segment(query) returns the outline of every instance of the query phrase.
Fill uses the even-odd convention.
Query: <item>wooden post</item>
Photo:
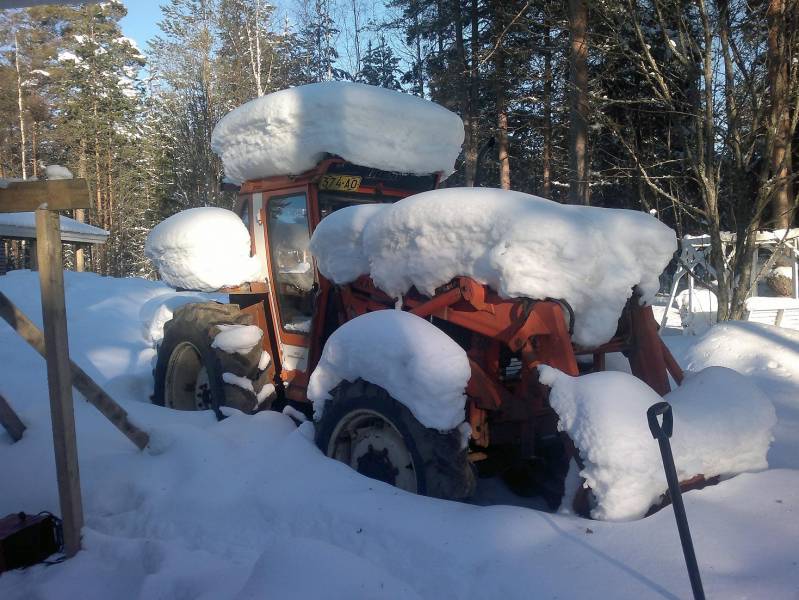
[[[30,264],[28,265],[31,271],[36,271],[39,269],[38,250],[38,245],[32,240],[25,242],[28,247]]]
[[[14,441],[16,442],[21,439],[26,428],[25,426],[11,407],[2,395],[0,395],[0,423],[6,430]]]
[[[85,261],[83,245],[81,244],[75,244],[75,270],[78,272],[83,272],[85,269]]]
[[[64,552],[68,558],[80,551],[80,535],[83,524],[83,517],[75,427],[68,343],[59,216],[57,212],[41,208],[36,210],[37,241],[46,357],[57,477],[64,537]]]

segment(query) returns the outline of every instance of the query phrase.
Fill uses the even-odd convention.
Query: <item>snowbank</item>
[[[368,261],[369,271],[376,285],[392,296],[403,295],[412,285],[427,295],[456,276],[469,276],[494,288],[504,297],[556,298],[566,300],[576,312],[575,342],[590,346],[604,343],[615,333],[618,317],[636,284],[649,302],[659,290],[659,276],[677,248],[675,232],[646,213],[625,210],[563,205],[524,193],[484,188],[449,188],[420,193],[369,214],[361,210],[340,211],[323,220],[315,231],[310,245],[322,274],[340,284],[353,280]]]
[[[716,325],[699,338],[681,358],[681,362],[690,370],[697,370],[712,366],[724,366],[746,375],[756,375],[799,382],[799,332],[769,325],[759,323],[736,321],[729,321]]]
[[[277,175],[299,174],[312,168],[327,154],[337,155],[355,164],[390,171],[425,174],[441,171],[446,175],[452,172],[464,137],[463,123],[457,115],[436,104],[411,95],[357,83],[337,81],[312,84],[284,90],[255,99],[234,110],[221,119],[212,133],[212,148],[223,160],[226,176],[236,183]]]
[[[308,397],[313,400],[315,420],[320,419],[331,390],[343,380],[352,381],[361,378],[383,388],[395,399],[405,405],[424,426],[442,431],[452,430],[464,421],[465,388],[471,375],[468,359],[463,349],[448,336],[424,319],[403,311],[382,310],[360,316],[346,323],[333,333],[325,345],[320,362],[312,374],[308,388]]]
[[[265,275],[261,262],[256,256],[250,256],[251,240],[248,229],[234,212],[225,209],[212,207],[203,207],[185,210],[166,219],[156,226],[149,234],[145,246],[145,255],[152,260],[163,280],[173,287],[207,292],[252,281],[264,280]]]
[[[216,326],[219,330],[212,343],[212,348],[218,348],[230,354],[237,353],[244,355],[249,354],[255,346],[259,344],[263,335],[262,329],[254,325],[240,325],[236,324],[230,325],[221,324]]]
[[[592,518],[615,521],[641,518],[667,489],[659,449],[648,428],[646,410],[662,399],[643,382],[633,376],[618,372],[601,372],[575,378],[543,365],[540,369],[540,382],[551,387],[550,404],[560,417],[559,427],[568,433],[578,449],[584,466],[580,473],[595,496],[596,503],[591,512]],[[701,473],[704,477],[725,476],[767,468],[767,455],[776,418],[773,406],[753,383],[734,371],[721,367],[713,367],[688,376],[681,386],[664,397],[673,406],[674,430],[671,442],[679,478],[683,481]]]

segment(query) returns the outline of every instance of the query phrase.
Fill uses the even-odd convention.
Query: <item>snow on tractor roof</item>
[[[659,276],[678,247],[674,231],[646,213],[628,210],[565,205],[519,192],[482,188],[448,188],[421,193],[380,209],[357,207],[345,208],[324,219],[313,234],[311,250],[323,275],[339,284],[348,283],[363,274],[370,274],[376,285],[391,296],[399,296],[412,287],[432,296],[435,289],[457,276],[468,276],[491,286],[503,297],[555,298],[567,301],[575,311],[574,341],[590,347],[608,341],[616,331],[618,317],[637,284],[648,302],[659,290]]]
[[[209,292],[228,286],[236,286],[246,282],[263,280],[265,276],[261,262],[257,256],[250,257],[251,241],[249,231],[238,216],[230,210],[214,207],[201,207],[185,210],[169,217],[152,229],[145,242],[145,255],[152,260],[163,280],[172,287]]]
[[[284,90],[255,99],[233,110],[220,120],[212,133],[212,148],[223,160],[226,176],[235,183],[278,175],[299,174],[312,168],[327,154],[336,155],[352,163],[381,170],[417,174],[452,173],[464,136],[463,123],[457,115],[434,103],[408,94],[362,84],[341,81],[317,83]]]

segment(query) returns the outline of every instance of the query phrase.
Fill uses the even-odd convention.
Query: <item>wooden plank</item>
[[[50,401],[55,460],[64,538],[64,552],[67,557],[74,556],[80,549],[80,539],[83,522],[82,502],[78,461],[68,344],[59,217],[57,212],[40,208],[36,213],[37,239],[44,333],[45,353]]]
[[[127,412],[120,406],[87,374],[74,362],[70,361],[72,385],[120,431],[140,449],[144,449],[150,440],[148,434],[137,427],[129,421]],[[4,294],[0,291],[0,316],[30,345],[41,355],[45,357],[45,347],[43,334],[34,323],[11,302]]]
[[[91,202],[87,183],[85,179],[74,179],[70,180],[10,182],[6,188],[0,188],[0,212],[28,212],[43,208],[54,210],[63,210],[90,207]]]
[[[0,394],[0,423],[6,430],[14,441],[16,442],[21,439],[26,428],[24,424],[8,403],[4,397]]]

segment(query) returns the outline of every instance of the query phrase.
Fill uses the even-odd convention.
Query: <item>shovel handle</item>
[[[651,406],[647,411],[647,418],[649,427],[654,439],[667,439],[671,437],[673,429],[673,419],[672,408],[668,402],[662,401]],[[662,415],[662,424],[657,418]]]

